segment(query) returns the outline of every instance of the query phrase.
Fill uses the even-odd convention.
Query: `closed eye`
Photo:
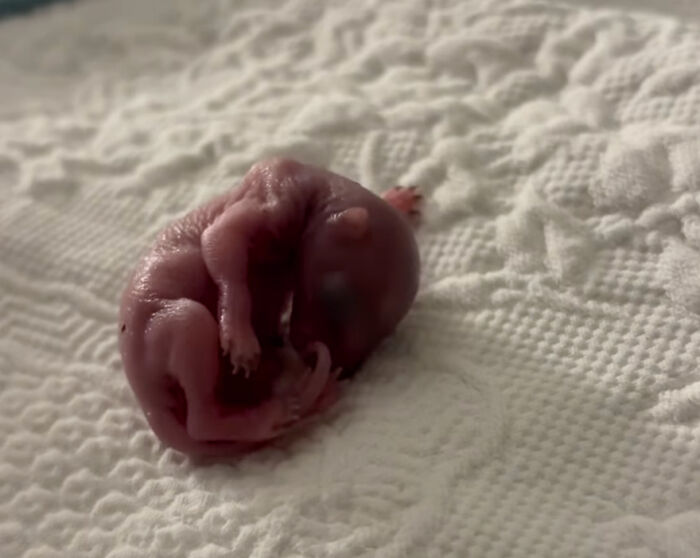
[[[336,272],[325,275],[321,282],[319,294],[320,301],[327,313],[329,320],[334,324],[341,324],[346,322],[351,319],[355,312],[358,301],[352,288],[348,283],[344,274]]]

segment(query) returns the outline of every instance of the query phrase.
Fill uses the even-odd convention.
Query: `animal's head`
[[[401,215],[382,200],[377,198],[332,214],[308,229],[302,242],[299,270],[296,283],[290,329],[292,341],[299,348],[312,341],[320,341],[327,345],[331,354],[333,365],[351,369],[359,364],[383,338],[390,334],[409,309],[418,289],[419,257],[412,229]]]

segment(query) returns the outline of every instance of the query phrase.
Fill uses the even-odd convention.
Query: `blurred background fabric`
[[[644,557],[695,558],[700,555],[700,90],[700,23],[694,3],[512,0],[359,1],[263,0],[87,0],[55,5],[0,22],[0,515],[0,557],[465,557]],[[423,261],[422,290],[407,320],[349,385],[338,407],[305,432],[233,463],[201,466],[157,443],[124,379],[117,349],[117,306],[127,275],[160,227],[238,182],[252,162],[272,154],[292,156],[352,177],[377,192],[396,184],[419,184],[429,203],[420,242]]]
[[[0,0],[0,18],[15,15],[22,14],[33,11],[35,9],[49,5],[55,2],[64,1],[66,0]]]

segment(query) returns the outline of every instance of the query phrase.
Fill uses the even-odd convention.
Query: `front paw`
[[[258,340],[253,332],[242,332],[227,325],[222,324],[220,328],[221,331],[220,336],[221,346],[224,356],[228,356],[232,366],[232,374],[242,373],[245,377],[249,377],[259,366],[261,350]]]

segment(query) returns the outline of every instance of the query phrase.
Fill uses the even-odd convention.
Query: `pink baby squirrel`
[[[228,455],[260,444],[288,431],[297,421],[326,409],[336,399],[338,374],[354,370],[405,316],[416,295],[419,277],[419,256],[410,220],[418,216],[419,196],[413,188],[392,188],[381,198],[353,181],[316,167],[277,157],[254,165],[243,179],[241,185],[171,224],[162,232],[149,253],[140,262],[123,295],[120,316],[120,348],[127,378],[154,432],[166,444],[185,453],[201,455]],[[291,303],[291,317],[284,319]]]

